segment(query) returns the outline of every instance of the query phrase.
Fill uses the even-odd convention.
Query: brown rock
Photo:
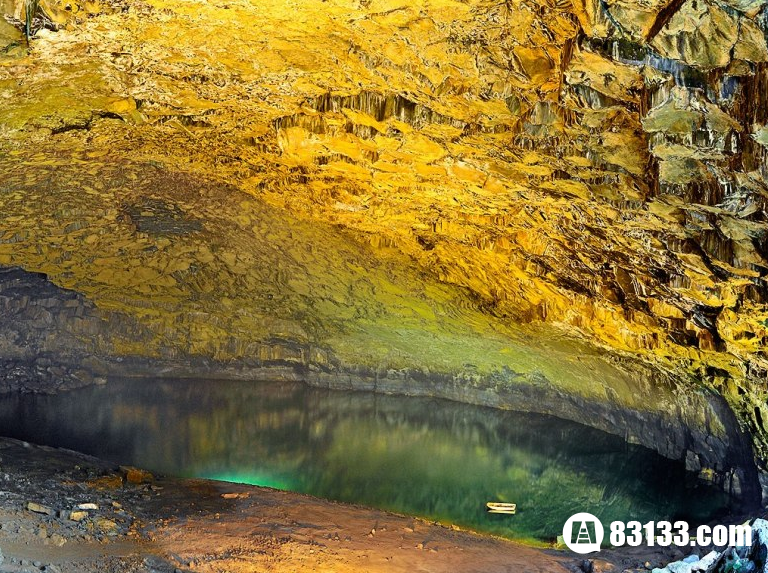
[[[96,521],[96,527],[100,530],[108,535],[112,535],[116,534],[117,530],[117,523],[109,519],[101,518]]]
[[[739,32],[739,20],[713,3],[697,0],[689,0],[673,16],[652,42],[653,47],[665,57],[681,61],[694,66],[709,69],[727,66],[731,59],[730,52],[737,40]]]
[[[151,483],[154,479],[154,475],[147,471],[130,466],[121,466],[120,469],[123,473],[127,482],[133,484]]]
[[[122,487],[123,483],[123,478],[119,475],[111,474],[87,481],[87,484],[96,489],[114,489]]]
[[[32,502],[28,502],[26,505],[26,509],[33,512],[46,515],[53,515],[54,511],[50,508],[46,506]]]
[[[739,38],[734,48],[734,58],[755,63],[763,63],[768,61],[768,48],[764,32],[754,23],[746,18],[741,18],[740,23]]]

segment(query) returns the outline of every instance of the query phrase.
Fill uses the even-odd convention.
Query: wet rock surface
[[[0,339],[0,367],[3,373],[0,379],[0,388],[4,391],[40,391],[47,392],[105,382],[94,371],[93,367],[98,365],[98,360],[92,357],[93,351],[82,340],[103,333],[102,315],[91,302],[75,292],[62,289],[53,284],[43,274],[25,272],[21,268],[0,268],[0,315],[3,325],[3,335]]]

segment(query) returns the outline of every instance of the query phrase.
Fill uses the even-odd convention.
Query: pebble
[[[117,524],[113,521],[105,518],[101,518],[96,522],[96,526],[101,530],[109,535],[115,534],[117,529]]]
[[[46,506],[32,502],[28,502],[26,505],[26,509],[33,512],[41,514],[50,515],[54,515],[54,511],[50,508]]]

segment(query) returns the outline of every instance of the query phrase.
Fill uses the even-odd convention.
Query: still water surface
[[[320,390],[298,384],[127,380],[51,396],[27,395],[4,396],[0,403],[0,435],[77,450],[118,462],[178,476],[209,478],[268,486],[435,519],[482,531],[520,539],[552,540],[561,532],[564,521],[573,513],[587,510],[605,521],[638,519],[642,521],[681,517],[696,521],[707,519],[727,503],[719,492],[698,485],[679,463],[672,462],[643,447],[625,443],[621,438],[581,425],[547,416],[503,411],[433,399]],[[506,501],[518,503],[517,516],[489,515],[484,510],[485,501]]]

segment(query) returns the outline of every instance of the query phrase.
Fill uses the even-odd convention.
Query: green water
[[[512,538],[551,541],[561,532],[564,521],[573,513],[587,511],[606,521],[684,518],[694,521],[706,520],[727,503],[718,491],[698,485],[680,464],[592,428],[546,416],[502,411],[439,400],[320,390],[292,384],[130,380],[51,396],[17,395],[0,400],[0,434],[71,449],[173,475],[203,477],[268,486],[430,518]],[[517,516],[488,515],[483,507],[487,501],[517,502]]]

